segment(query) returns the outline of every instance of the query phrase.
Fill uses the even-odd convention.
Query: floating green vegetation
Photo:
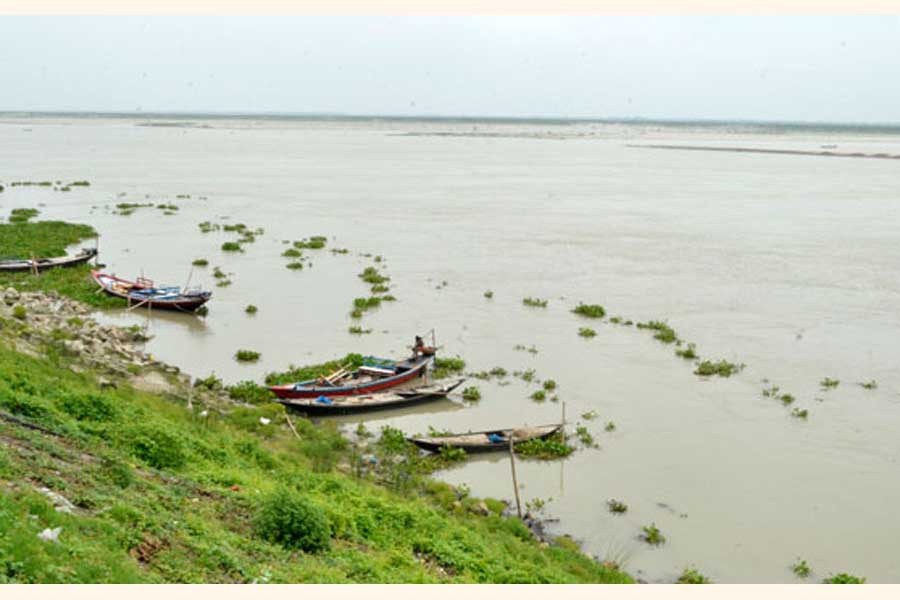
[[[32,181],[15,181],[9,183],[10,187],[17,187],[22,186],[26,187],[33,186],[49,187],[53,185],[53,181],[38,181],[40,182]]]
[[[547,391],[551,391],[556,389],[558,384],[554,381],[556,380],[549,379],[545,380],[542,384],[543,389]]]
[[[368,266],[358,276],[367,283],[374,285],[383,284],[390,281],[390,277],[383,275],[374,267]]]
[[[243,252],[243,248],[241,247],[240,243],[232,241],[222,243],[221,250],[228,252]]]
[[[791,565],[791,570],[797,577],[802,578],[807,578],[811,573],[811,569],[805,560],[801,559],[798,557],[797,561]]]
[[[217,287],[227,287],[231,285],[232,281],[229,279],[219,279],[216,284]]]
[[[699,358],[696,352],[696,348],[694,343],[688,343],[686,348],[676,348],[675,353],[679,357],[690,360]]]
[[[543,390],[535,390],[530,396],[531,399],[538,402],[542,402],[546,400],[546,392]]]
[[[435,357],[432,375],[433,379],[440,379],[459,374],[463,372],[465,368],[465,362],[462,358],[456,357]]]
[[[376,294],[388,292],[390,288],[386,285],[381,284],[378,284],[371,286],[370,291],[372,294]]]
[[[494,295],[494,292],[490,290],[488,290],[484,292],[483,296],[488,299],[492,299]]]
[[[623,320],[624,319],[620,316],[614,316],[609,319],[610,323],[615,324],[622,324]]]
[[[363,314],[362,310],[358,308],[354,308],[350,313],[350,317],[354,319],[358,319],[362,318]]]
[[[237,232],[242,233],[247,230],[247,226],[243,223],[238,223],[234,224],[226,224],[222,226],[222,230],[228,232]]]
[[[157,204],[156,207],[158,209],[171,212],[178,211],[179,209],[180,208],[176,205],[172,204]]]
[[[863,584],[867,581],[865,577],[860,577],[850,574],[841,572],[841,573],[835,574],[823,579],[823,583],[828,584]]]
[[[576,436],[583,445],[587,447],[597,447],[593,435],[588,431],[587,427],[579,424],[576,428]]]
[[[258,307],[252,304],[250,304],[245,307],[245,313],[250,314],[256,314],[258,311]]]
[[[219,390],[223,388],[222,381],[214,372],[205,378],[196,378],[193,384],[195,388],[199,388],[211,390]]]
[[[792,404],[797,399],[793,395],[788,393],[784,393],[777,397],[785,406]]]
[[[528,369],[524,371],[514,371],[512,375],[521,379],[526,382],[532,382],[535,378],[537,372],[533,369]]]
[[[642,527],[641,539],[651,545],[657,546],[665,543],[666,539],[654,523],[650,524],[652,525]]]
[[[836,388],[841,381],[827,377],[820,382],[821,387],[825,390]]]
[[[808,416],[808,410],[804,409],[794,408],[791,413],[792,416],[796,418],[806,419]]]
[[[330,251],[334,254],[348,254],[349,252],[350,251],[346,248],[332,248]]]
[[[707,584],[711,583],[710,579],[705,576],[695,569],[686,567],[677,580],[677,584]]]
[[[313,236],[308,239],[304,238],[302,241],[293,241],[293,246],[298,249],[320,249],[325,247],[327,242],[327,237],[323,236]]]
[[[286,265],[286,268],[292,270],[301,270],[304,268],[304,264],[300,261],[292,261]]]
[[[193,266],[203,267],[208,266],[209,262],[207,259],[201,258],[197,258],[199,259],[195,259],[192,263]]]
[[[377,308],[381,305],[383,298],[378,296],[371,296],[367,298],[359,297],[354,299],[353,304],[353,308],[351,313],[351,317],[356,318],[360,318],[364,312]]]
[[[597,334],[595,330],[591,328],[587,327],[581,327],[578,331],[578,335],[584,338],[594,338]]]
[[[627,512],[628,508],[627,504],[625,502],[614,499],[608,499],[607,504],[608,509],[611,513],[618,514],[623,514]]]
[[[655,331],[653,338],[667,344],[674,343],[679,341],[675,331],[664,321],[658,321],[654,320],[643,323],[637,323],[637,327],[641,329],[649,329]]]
[[[259,352],[251,350],[241,349],[236,352],[235,357],[237,361],[242,362],[254,362],[258,361],[261,355]]]
[[[26,307],[20,304],[18,304],[13,307],[12,314],[13,317],[19,320],[25,320],[27,317],[27,311]]]
[[[588,421],[595,419],[598,415],[598,414],[596,410],[592,410],[587,412],[586,412],[581,415],[581,418]]]
[[[119,203],[115,205],[119,215],[128,216],[132,214],[136,209],[144,207],[152,207],[154,203]]]
[[[76,181],[68,183],[67,186],[74,187],[86,187],[90,186],[90,182],[86,180],[78,180],[80,181]]]
[[[745,365],[732,363],[723,359],[716,362],[705,360],[698,365],[694,372],[698,376],[709,376],[716,375],[722,377],[729,377],[733,374],[740,372]]]
[[[348,332],[351,334],[358,335],[368,334],[372,332],[372,329],[365,329],[362,327],[357,325],[353,325],[348,328]]]
[[[281,256],[285,257],[294,258],[300,257],[304,254],[302,251],[295,248],[289,248],[282,252]]]
[[[516,444],[514,447],[516,454],[529,457],[545,459],[567,457],[576,449],[572,446],[568,445],[562,433],[560,432],[543,439],[537,438]]]
[[[176,197],[178,199],[190,199],[192,195],[188,194],[177,194]]]
[[[203,305],[194,310],[194,314],[200,316],[205,316],[208,314],[209,310],[207,305]]]
[[[548,304],[548,300],[529,297],[527,297],[522,300],[523,304],[527,306],[534,307],[546,308]]]
[[[215,268],[214,266],[213,274],[214,278],[219,279],[223,279],[227,277],[226,273],[221,270],[220,267],[216,266]]]
[[[501,378],[505,377],[509,374],[506,369],[502,367],[495,367],[488,371],[482,371],[474,373],[469,373],[468,375],[474,378],[482,380],[488,380],[492,378]]]
[[[605,316],[606,312],[603,306],[594,304],[590,305],[581,303],[571,312],[590,318],[602,318]]]
[[[13,208],[8,219],[10,223],[24,223],[37,216],[40,212],[39,210],[32,208]]]
[[[479,401],[481,398],[481,393],[477,386],[470,386],[465,388],[462,392],[462,396],[463,400],[471,402]]]
[[[877,388],[878,386],[877,381],[873,379],[867,382],[860,382],[859,385],[865,389],[869,390],[873,390]]]
[[[209,221],[205,221],[198,224],[199,229],[203,233],[208,233],[220,230],[220,224],[215,224]]]

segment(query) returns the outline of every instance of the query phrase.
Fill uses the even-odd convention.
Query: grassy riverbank
[[[91,226],[54,221],[0,223],[0,257],[22,258],[41,257],[56,257],[66,255],[66,247],[82,242],[92,247],[97,234]],[[97,293],[98,287],[90,278],[91,265],[82,265],[68,268],[45,271],[36,276],[29,272],[11,273],[0,273],[0,287],[12,286],[21,291],[53,291],[96,307],[119,307],[127,305],[124,300]]]
[[[255,405],[233,403],[221,390],[192,387],[172,369],[128,354],[97,353],[110,340],[82,313],[70,315],[44,308],[40,298],[9,293],[0,306],[0,548],[0,582],[631,582],[631,578],[611,564],[601,565],[585,555],[568,538],[542,543],[518,518],[503,516],[504,502],[469,497],[468,492],[430,479],[426,473],[436,465],[410,457],[411,448],[397,429],[371,434],[360,428],[351,444],[333,426],[291,417],[292,430],[282,407],[251,389]],[[92,235],[90,227],[51,223],[0,225],[1,254],[62,254],[66,246]],[[82,269],[58,269],[43,274],[0,277],[0,285],[54,292],[101,305]],[[153,394],[141,382],[155,381]]]

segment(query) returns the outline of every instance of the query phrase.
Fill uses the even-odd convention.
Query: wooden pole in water
[[[519,495],[517,479],[515,465],[513,437],[511,433],[509,440],[509,450],[511,469],[513,485],[518,517],[521,519],[522,515],[520,499]]]

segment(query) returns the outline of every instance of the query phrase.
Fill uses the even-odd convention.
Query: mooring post
[[[513,485],[518,517],[521,519],[522,515],[520,499],[519,495],[517,479],[515,465],[513,437],[511,433],[509,440],[509,449],[511,469]]]

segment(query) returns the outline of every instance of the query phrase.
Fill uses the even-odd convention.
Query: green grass
[[[261,355],[259,352],[251,350],[241,349],[235,353],[235,359],[240,362],[254,362],[258,361]]]
[[[605,316],[606,312],[603,306],[594,304],[595,305],[580,304],[571,312],[590,318],[602,318]]]
[[[167,398],[133,390],[125,384],[102,390],[90,373],[76,374],[46,359],[32,358],[0,346],[0,409],[55,433],[51,434],[4,422],[0,460],[0,581],[11,583],[101,583],[368,582],[563,583],[632,581],[628,575],[605,567],[564,544],[543,547],[520,520],[498,516],[503,504],[491,500],[487,517],[475,513],[479,501],[461,490],[411,471],[402,434],[389,434],[372,447],[380,459],[374,467],[354,459],[354,451],[330,424],[317,425],[296,415],[292,419],[301,441],[285,427],[283,407],[273,403],[214,411],[203,417],[186,409],[183,397]],[[77,515],[59,512],[35,488],[43,484],[74,503]],[[58,543],[47,543],[36,537],[44,528],[62,527]]]
[[[317,378],[317,377],[329,375],[342,367],[345,367],[351,370],[357,368],[363,364],[365,358],[360,354],[347,354],[346,356],[317,364],[301,366],[290,366],[286,371],[269,373],[265,377],[265,383],[268,385],[275,385],[289,383]]]
[[[91,238],[95,238],[97,234],[93,228],[87,225],[73,224],[57,221],[41,221],[9,224],[0,224],[0,257],[20,258],[41,257],[53,257],[66,255],[66,247]]]

